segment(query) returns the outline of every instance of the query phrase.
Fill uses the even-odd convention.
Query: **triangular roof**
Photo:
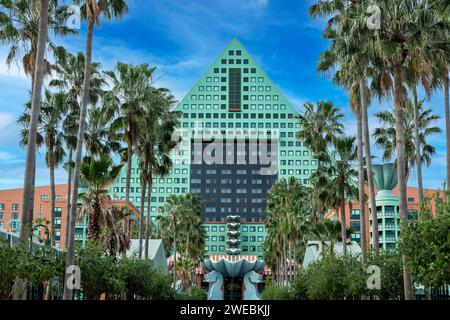
[[[222,97],[221,92],[215,92],[214,87],[219,87],[226,86],[226,91],[228,95],[228,82],[214,81],[214,77],[220,79],[224,76],[228,77],[228,68],[241,68],[242,72],[242,79],[249,78],[248,86],[254,86],[259,90],[261,86],[270,87],[270,91],[264,90],[263,94],[264,99],[255,101],[243,99],[241,103],[250,105],[255,104],[273,104],[279,110],[288,113],[297,113],[296,109],[291,105],[283,94],[267,75],[238,39],[233,39],[217,57],[191,89],[175,108],[175,111],[184,111],[188,110],[191,112],[200,109],[193,109],[190,104],[223,104],[223,101],[216,102],[215,96]],[[199,95],[206,96],[211,94],[211,100],[198,100]],[[252,96],[252,92],[242,92],[242,96]],[[253,93],[259,97],[262,91],[257,91]],[[212,87],[210,92],[206,91],[206,87]],[[256,78],[256,82],[251,82],[252,78]],[[245,80],[241,86],[247,86]],[[228,110],[228,96],[226,105]],[[224,74],[221,69],[227,70]],[[246,111],[243,107],[240,111]],[[249,105],[248,111],[252,110]],[[218,68],[220,72],[215,72]],[[243,72],[248,68],[248,72]],[[233,64],[229,64],[232,60]],[[270,100],[266,99],[270,96]],[[273,100],[275,96],[277,100]]]

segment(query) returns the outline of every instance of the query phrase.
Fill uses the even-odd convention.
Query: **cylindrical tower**
[[[379,241],[380,247],[387,250],[394,249],[399,238],[400,232],[399,199],[392,191],[397,186],[397,177],[395,164],[386,164],[382,165],[373,165],[373,173],[375,186],[378,191],[376,199],[378,223]],[[369,211],[370,241],[373,245],[372,223],[372,219],[370,203],[369,204]]]

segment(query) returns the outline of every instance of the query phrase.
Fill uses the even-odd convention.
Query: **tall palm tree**
[[[407,62],[405,68],[405,80],[410,90],[412,97],[412,101],[414,108],[414,135],[415,149],[416,151],[421,150],[419,116],[419,105],[418,88],[419,86],[424,89],[427,99],[429,99],[434,90],[440,88],[445,80],[445,74],[448,74],[447,70],[447,66],[450,61],[448,57],[442,58],[442,51],[427,46],[425,47],[416,49]],[[422,170],[422,163],[420,155],[416,155],[416,164],[419,199],[420,203],[424,201]],[[449,32],[450,30],[445,31]]]
[[[179,125],[177,112],[169,112],[174,103],[173,97],[167,89],[157,89],[149,87],[149,97],[147,101],[145,116],[138,135],[138,154],[140,170],[141,196],[141,213],[145,212],[145,198],[148,186],[147,207],[147,212],[146,221],[144,221],[144,215],[141,214],[139,242],[139,256],[141,259],[143,251],[146,260],[148,257],[148,247],[152,224],[151,217],[151,194],[153,186],[153,175],[163,177],[169,174],[172,166],[172,162],[170,158],[170,152],[177,146],[177,141],[172,141],[172,137],[175,130]],[[145,238],[145,246],[143,247],[144,236]]]
[[[444,107],[445,111],[446,135],[446,186],[447,190],[450,190],[450,81],[449,79],[450,63],[448,60],[449,55],[444,53],[439,55],[443,64],[440,69],[443,82],[444,92],[444,98],[445,102]],[[444,19],[448,21],[450,10],[450,0],[431,0],[432,5],[434,6],[437,11]]]
[[[357,46],[352,43],[342,36],[343,32],[336,33],[330,31],[334,24],[330,24],[326,33],[333,40],[329,49],[321,54],[318,64],[318,70],[322,72],[328,72],[333,69],[337,69],[333,76],[334,82],[346,89],[349,93],[350,106],[356,117],[357,129],[358,165],[358,173],[359,195],[358,199],[360,204],[361,240],[362,262],[364,263],[367,249],[365,223],[366,223],[365,206],[364,149],[366,146],[366,159],[370,159],[370,140],[365,137],[365,131],[368,127],[364,120],[367,115],[368,94],[366,86],[364,60],[361,53],[356,52]],[[368,173],[369,194],[373,194],[373,201],[375,202],[373,190],[370,188],[372,180],[372,175]],[[375,251],[378,252],[378,232],[377,230],[373,240]],[[369,172],[371,172],[371,161],[366,161]],[[373,226],[378,230],[377,223]],[[371,207],[377,207],[372,202]],[[372,210],[376,216],[376,211]],[[340,27],[339,31],[344,28]]]
[[[332,102],[319,101],[316,106],[310,103],[306,103],[304,106],[305,111],[299,117],[301,128],[297,135],[297,139],[303,140],[306,145],[314,154],[317,159],[317,168],[320,169],[321,163],[327,160],[328,156],[327,152],[327,148],[331,143],[335,136],[343,134],[344,130],[344,125],[340,122],[344,116],[339,111],[339,109],[334,106]],[[317,205],[318,217],[321,222],[324,214],[322,206],[319,202]]]
[[[351,12],[358,2],[342,0],[329,0],[327,1],[319,1],[310,7],[310,12],[313,17],[329,17],[328,24],[322,37],[332,40],[330,47],[327,51],[323,52],[319,61],[319,71],[328,72],[333,68],[339,69],[334,76],[334,80],[349,91],[351,105],[357,119],[357,136],[359,152],[359,181],[360,196],[359,202],[361,203],[364,196],[364,178],[363,156],[365,151],[366,172],[370,204],[371,208],[376,208],[376,203],[372,167],[370,135],[367,110],[370,103],[370,95],[366,88],[370,67],[370,56],[367,50],[365,33],[352,33],[355,21],[351,17]],[[377,254],[379,248],[377,216],[376,210],[371,210],[373,225],[373,238],[374,250]],[[365,206],[361,206],[361,228],[365,226]],[[362,239],[361,246],[365,248],[365,239]]]
[[[28,226],[33,218],[34,191],[35,171],[36,135],[40,110],[41,93],[44,75],[49,73],[49,64],[45,59],[46,46],[48,42],[52,48],[52,43],[48,41],[48,29],[60,36],[74,32],[64,26],[66,8],[58,5],[57,0],[43,0],[39,1],[18,0],[14,1],[0,1],[0,42],[10,46],[6,62],[10,64],[21,56],[23,69],[31,78],[32,104],[26,160],[21,225],[20,239],[24,240],[28,238]]]
[[[420,152],[416,151],[415,130],[415,102],[409,100],[405,103],[404,110],[404,115],[402,127],[404,131],[405,151],[404,151],[406,167],[406,176],[407,180],[413,167],[416,167],[419,154],[422,162],[428,167],[431,163],[432,159],[436,152],[435,147],[427,143],[427,139],[431,136],[442,132],[442,128],[432,125],[439,121],[440,116],[433,114],[433,110],[430,108],[425,109],[424,100],[418,101],[418,123],[420,147]],[[395,135],[396,137],[396,122],[395,115],[393,111],[386,110],[375,114],[375,116],[381,125],[381,127],[375,129],[373,133],[376,145],[383,151],[383,160],[388,161],[395,159],[397,153]]]
[[[359,103],[357,99],[351,99],[351,107],[356,116],[357,120],[357,140],[358,162],[358,201],[360,205],[360,219],[361,235],[360,239],[361,243],[361,251],[362,263],[364,264],[366,260],[367,249],[366,236],[366,228],[365,197],[364,160],[364,155],[363,148],[365,144],[363,141],[363,115],[361,103]],[[378,236],[377,239],[373,241],[374,245],[375,252],[378,252]],[[372,207],[372,211],[376,211],[376,207]],[[360,95],[362,95],[360,86],[358,88],[360,91]],[[353,93],[356,89],[354,88],[357,86],[353,86]],[[351,96],[351,98],[355,96],[354,92]],[[361,89],[365,91],[365,88]],[[360,99],[366,99],[364,97]]]
[[[50,201],[51,223],[51,241],[54,242],[55,227],[54,229],[55,211],[55,169],[61,164],[64,159],[66,154],[63,147],[64,141],[64,137],[62,131],[62,124],[66,109],[66,95],[63,93],[52,94],[49,90],[45,90],[44,99],[42,103],[41,112],[38,122],[37,135],[36,139],[37,145],[44,144],[46,148],[45,160],[50,172]],[[26,110],[20,117],[18,121],[24,128],[21,133],[22,137],[21,144],[26,145],[28,142],[28,130],[31,117],[30,113],[31,103],[27,103]]]
[[[358,176],[358,172],[355,168],[355,163],[358,157],[357,154],[358,150],[355,144],[356,137],[343,137],[333,139],[332,159],[326,164],[326,169],[329,173],[331,186],[335,186],[340,207],[342,243],[344,256],[347,252],[346,248],[347,238],[345,208],[346,198],[356,198],[359,194],[358,187],[354,185],[354,181]]]
[[[77,207],[79,176],[82,158],[82,151],[86,116],[90,95],[91,70],[92,54],[92,43],[94,27],[95,24],[99,25],[102,16],[109,20],[113,18],[119,18],[127,12],[128,8],[125,0],[78,0],[74,3],[82,3],[81,10],[82,14],[88,25],[87,34],[85,63],[82,95],[79,122],[79,128],[77,136],[77,144],[75,162],[73,188],[71,198],[70,222],[69,231],[68,249],[66,257],[66,267],[74,264],[74,246],[75,218]],[[73,290],[68,288],[65,284],[63,296],[63,300],[72,300]]]
[[[436,44],[448,52],[446,37],[447,32],[441,32],[447,29],[447,22],[441,19],[428,1],[416,0],[407,1],[399,0],[378,0],[377,4],[383,14],[383,22],[376,32],[365,31],[367,38],[368,50],[376,57],[380,59],[393,76],[393,92],[395,109],[396,131],[396,146],[399,201],[399,212],[402,219],[407,219],[407,200],[406,189],[407,185],[406,172],[404,120],[404,107],[407,100],[407,91],[405,87],[405,78],[404,67],[408,60],[419,50],[425,47],[437,49]],[[411,276],[408,269],[407,257],[403,256],[405,299],[409,300],[413,299]],[[361,13],[357,25],[363,26],[366,18]],[[359,28],[355,28],[354,33],[364,32]]]
[[[112,88],[105,96],[105,107],[108,118],[112,119],[111,130],[122,133],[127,147],[127,168],[125,194],[125,206],[128,206],[129,200],[133,154],[138,154],[138,146],[137,141],[139,132],[140,124],[143,120],[145,111],[145,105],[150,98],[148,88],[151,84],[152,75],[157,68],[151,68],[146,64],[137,65],[127,64],[120,62],[117,64],[114,72],[106,72],[112,83]],[[125,232],[129,232],[128,220],[124,226]]]
[[[66,228],[66,242],[65,246],[67,249],[69,236],[68,234],[70,227],[70,210],[72,189],[73,171],[74,164],[73,161],[73,153],[76,148],[77,140],[78,123],[80,114],[80,103],[84,78],[85,56],[81,51],[75,55],[70,53],[64,47],[58,47],[54,49],[55,57],[55,62],[51,67],[56,77],[49,81],[49,86],[68,92],[68,112],[64,122],[64,131],[65,141],[68,151],[68,158],[66,166],[68,174],[68,183],[67,192],[68,196],[66,202],[67,211]],[[91,104],[95,105],[98,101],[102,93],[102,87],[107,83],[101,71],[101,64],[93,62],[91,66],[90,95],[89,100]]]

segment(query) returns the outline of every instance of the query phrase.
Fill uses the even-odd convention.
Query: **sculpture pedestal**
[[[257,272],[262,271],[265,265],[264,261],[251,256],[250,260],[248,256],[222,256],[217,259],[208,259],[204,261],[205,267],[210,272],[205,275],[205,281],[209,283],[208,300],[224,300],[224,277],[235,278],[237,284],[237,278],[242,278],[242,300],[260,300],[261,298],[258,289],[258,284],[263,282],[263,276]]]

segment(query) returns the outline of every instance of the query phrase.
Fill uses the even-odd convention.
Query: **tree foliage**
[[[437,207],[438,215],[434,218],[424,215],[420,221],[406,224],[402,226],[401,238],[399,244],[399,250],[409,258],[408,264],[415,281],[424,285],[430,288],[436,288],[445,285],[450,285],[450,204],[446,203]]]

